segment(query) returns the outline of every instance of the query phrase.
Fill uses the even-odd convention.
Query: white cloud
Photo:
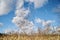
[[[31,32],[32,28],[33,30],[34,25],[32,21],[27,21],[29,20],[22,18],[24,17],[17,17],[17,16],[13,18],[12,22],[18,26],[16,27],[21,27],[19,28],[23,30],[22,31],[26,33],[26,34]]]
[[[14,1],[12,0],[1,0],[0,5],[0,16],[3,15],[8,14],[8,11],[9,13],[11,9],[12,9],[10,5],[12,5]],[[41,7],[49,0],[29,0],[30,2],[34,2],[35,8]],[[16,9],[18,9],[22,8],[23,4],[24,4],[24,0],[18,0],[16,5]]]
[[[53,23],[55,21],[51,20],[46,20],[48,21],[43,21],[42,25],[43,23],[43,26],[46,26]]]
[[[25,20],[26,16],[30,13],[30,10],[28,9],[20,8],[22,9],[17,9],[15,13],[17,15],[13,18],[12,22],[22,29],[23,30],[27,31],[25,30],[31,30],[33,27],[34,26],[33,22],[26,19]]]
[[[30,0],[29,1],[34,3],[34,7],[37,8],[41,7],[47,3],[49,1],[47,0]],[[28,1],[28,0],[27,0],[27,1]]]
[[[60,27],[59,25],[56,29],[56,31],[60,31]]]
[[[43,20],[39,18],[36,18],[35,21],[37,23],[41,23]]]
[[[22,28],[27,28],[25,27],[29,28],[27,27],[33,27],[33,22],[30,22],[22,17],[14,17],[12,21],[14,23],[19,27]]]
[[[0,27],[3,26],[3,23],[0,23]]]
[[[28,15],[30,12],[29,8],[28,10],[27,10],[23,8],[22,9],[16,10],[15,15],[16,13],[16,16],[24,17]]]
[[[33,30],[34,23],[33,22],[28,20],[29,19],[25,19],[26,17],[26,15],[27,17],[30,12],[30,8],[28,6],[28,9],[23,8],[24,2],[24,0],[19,0],[18,0],[16,6],[16,11],[15,12],[16,16],[14,17],[13,18],[12,22],[25,31],[26,31],[26,34],[28,30],[30,32],[32,28]],[[25,1],[29,2],[29,1],[34,3],[36,9],[37,8],[42,7],[45,3],[46,2],[49,0],[25,0]],[[39,18],[37,22],[41,22],[41,20]]]
[[[42,19],[38,18],[37,19],[36,17],[35,22],[38,23],[42,24],[42,26],[45,26],[54,22],[53,20],[48,20],[46,21]]]
[[[43,6],[44,5],[45,5],[48,0],[34,0],[35,8],[38,8]]]
[[[30,12],[29,7],[28,8],[28,9],[23,8],[23,1],[21,0],[22,2],[20,6],[20,2],[17,4],[15,14],[16,14],[15,18],[14,16],[12,22],[22,29],[23,31],[24,29],[24,32],[28,33],[25,31],[30,30],[32,29],[34,25],[32,21],[27,20],[29,19],[25,19],[26,17],[26,15],[27,17]]]
[[[1,0],[0,3],[0,16],[7,14],[8,14],[8,11],[9,13],[11,9],[12,9],[10,5],[14,4],[13,3],[13,1],[11,0]]]
[[[16,9],[18,9],[22,8],[23,4],[24,4],[24,0],[18,0],[16,5]]]

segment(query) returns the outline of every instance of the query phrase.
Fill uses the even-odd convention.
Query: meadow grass
[[[60,40],[60,35],[29,35],[31,36],[27,35],[19,35],[13,34],[15,35],[6,35],[0,36],[0,40]]]

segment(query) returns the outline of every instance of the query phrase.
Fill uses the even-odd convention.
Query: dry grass
[[[39,35],[41,36],[37,35],[39,36],[35,35],[31,36],[25,35],[2,35],[4,36],[0,36],[0,40],[60,40],[60,36],[58,35]]]

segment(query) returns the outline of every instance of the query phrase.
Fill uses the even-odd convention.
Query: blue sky
[[[60,23],[60,14],[59,9],[60,11],[60,6],[57,5],[60,5],[60,0],[48,0],[47,3],[46,2],[43,6],[36,8],[34,8],[34,3],[29,4],[29,2],[25,2],[23,6],[23,7],[27,9],[29,7],[30,8],[30,12],[28,16],[28,20],[33,21],[34,24],[36,25],[38,23],[35,24],[35,21],[34,20],[37,18],[39,18],[46,21],[49,20],[54,20],[56,22],[52,23],[54,27],[55,26],[59,26],[60,25],[59,21]],[[0,27],[0,32],[3,32],[7,29],[15,30],[19,28],[12,22],[13,17],[17,16],[15,15],[16,7],[16,2],[15,1],[17,0],[13,1],[11,5],[10,5],[12,9],[10,10],[8,11],[10,12],[6,12],[7,14],[0,15],[0,23],[4,24]],[[1,12],[1,6],[0,8],[0,12]],[[39,0],[37,0],[37,1],[38,1]],[[9,7],[8,6],[8,8],[9,8]],[[58,7],[59,7],[59,8],[58,9]],[[0,14],[1,14],[2,13],[0,13]],[[40,25],[40,24],[39,23],[39,25]],[[36,27],[36,28],[37,28],[38,27]]]

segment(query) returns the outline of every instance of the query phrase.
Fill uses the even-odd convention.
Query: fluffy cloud
[[[25,20],[26,17],[29,13],[30,12],[28,8],[27,10],[23,8],[19,9],[17,9],[15,13],[17,15],[13,18],[12,22],[22,29],[23,31],[24,29],[24,32],[28,33],[25,31],[30,30],[32,29],[34,25],[33,22],[26,19]]]
[[[13,18],[12,22],[16,24],[17,26],[21,28],[25,28],[32,27],[33,26],[33,22],[28,21],[30,20],[25,19],[26,17],[26,15],[27,17],[30,12],[29,8],[27,9],[26,9],[22,7],[24,5],[22,4],[20,5],[19,1],[17,4],[18,6],[16,6],[16,12],[15,10],[16,17]],[[21,0],[22,2],[23,4],[23,0]],[[19,5],[18,4],[19,2]]]
[[[37,19],[36,17],[35,22],[41,24],[43,26],[44,26],[43,32],[47,34],[51,34],[54,30],[52,24],[56,21],[52,20],[46,20],[38,18]]]
[[[29,28],[33,27],[34,24],[32,24],[34,23],[27,20],[22,17],[14,17],[12,21],[14,23],[19,27],[23,29],[26,28],[31,27]]]
[[[28,20],[27,18],[26,20],[26,15],[27,17],[30,12],[29,7],[27,8],[29,9],[27,9],[23,7],[24,3],[23,5],[24,1],[22,0],[19,1],[21,2],[17,2],[16,6],[17,4],[15,14],[16,16],[12,18],[14,19],[11,21],[19,27],[21,28],[19,29],[23,29],[21,30],[27,33],[28,33],[27,30],[30,30],[31,32],[32,27],[33,29],[34,23],[33,22]]]
[[[41,20],[43,19],[37,18],[36,17],[35,22],[40,23],[44,20]]]
[[[43,21],[42,25],[43,23],[43,26],[46,26],[53,23],[55,21],[51,20],[46,20],[48,21]]]
[[[12,22],[22,29],[23,31],[24,29],[24,32],[28,33],[29,31],[30,33],[34,26],[34,23],[33,22],[28,20],[27,18],[26,20],[26,15],[27,17],[30,12],[30,9],[28,5],[28,9],[24,8],[23,4],[24,6],[24,0],[19,0],[18,0],[16,6],[15,16],[16,14],[15,18],[14,16]],[[33,2],[34,3],[34,7],[37,8],[41,7],[49,0],[25,0],[27,2],[31,2],[29,3]],[[41,22],[40,18],[39,20],[38,18],[39,22]],[[37,20],[37,22],[38,22],[38,21]]]
[[[0,16],[3,15],[8,14],[8,11],[9,13],[12,8],[11,5],[15,2],[12,0],[1,0],[0,5]],[[35,6],[35,8],[41,7],[49,0],[29,0],[31,2],[33,2]],[[16,5],[17,9],[18,9],[22,8],[23,4],[24,4],[24,0],[20,0],[18,0]],[[25,0],[25,1],[29,1],[27,0]]]
[[[60,31],[60,26],[56,26],[58,27],[56,29]]]
[[[24,3],[24,0],[17,0],[16,6],[16,10],[17,9],[23,8],[22,7]]]
[[[45,4],[47,4],[45,3],[49,0],[34,0],[35,8],[37,8],[41,7]]]
[[[34,3],[34,7],[37,8],[41,7],[47,3],[49,1],[47,0],[27,0],[25,1],[29,1]]]
[[[9,13],[12,8],[11,5],[13,4],[13,0],[1,0],[0,3],[0,16],[3,15],[8,14],[8,11]]]
[[[0,27],[3,26],[3,23],[0,23]]]
[[[29,8],[27,11],[25,8],[21,8],[23,9],[16,10],[15,15],[16,13],[16,16],[24,17],[28,15],[30,12]]]
[[[42,26],[46,26],[54,22],[53,20],[48,20],[46,21],[42,19],[38,18],[37,19],[36,17],[35,22],[38,23],[42,24]]]
[[[16,27],[20,27],[21,30],[22,28],[23,34],[25,32],[26,33],[30,33],[30,32],[33,28],[34,25],[32,21],[27,21],[29,20],[22,18],[24,17],[17,17],[17,16],[13,18],[12,22],[18,26]]]

